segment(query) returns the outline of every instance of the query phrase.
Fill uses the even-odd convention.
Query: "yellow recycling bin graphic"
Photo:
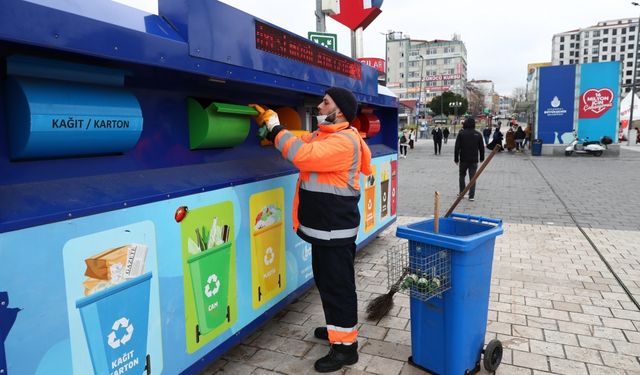
[[[250,229],[251,233],[252,300],[252,305],[254,309],[261,306],[285,289],[286,279],[286,266],[285,249],[283,208],[284,198],[284,192],[282,188],[275,189],[254,194],[250,198],[250,216],[252,220]]]
[[[372,166],[372,174],[368,176],[365,176],[364,197],[364,232],[369,232],[374,228],[375,224],[376,205],[375,202],[376,191],[375,187],[376,177],[375,179],[376,171],[375,166]]]

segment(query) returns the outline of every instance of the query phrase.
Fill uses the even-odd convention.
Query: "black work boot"
[[[332,344],[329,353],[315,362],[314,367],[317,372],[326,373],[340,370],[343,366],[355,364],[358,361],[357,342],[350,345]]]
[[[314,331],[314,336],[319,339],[328,340],[328,332],[326,327],[316,327]]]

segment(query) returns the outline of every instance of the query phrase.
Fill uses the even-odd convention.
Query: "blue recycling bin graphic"
[[[145,372],[150,375],[150,357],[147,352],[147,343],[151,273],[147,273],[78,300],[76,306],[80,312],[95,374],[113,374],[130,373],[141,374]]]

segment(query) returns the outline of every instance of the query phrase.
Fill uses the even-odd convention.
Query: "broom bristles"
[[[393,306],[393,296],[396,292],[393,290],[375,298],[368,304],[366,312],[368,313],[367,318],[369,320],[378,320],[384,317],[389,311]]]

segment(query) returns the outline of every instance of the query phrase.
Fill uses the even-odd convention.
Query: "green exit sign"
[[[308,32],[308,39],[323,46],[332,50],[337,51],[337,34],[326,33],[316,32]]]

